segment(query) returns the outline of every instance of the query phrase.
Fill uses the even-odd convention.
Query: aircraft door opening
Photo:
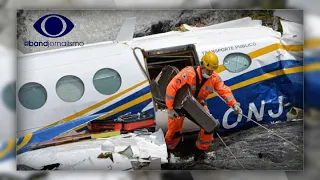
[[[174,47],[159,49],[148,51],[143,51],[142,53],[144,57],[144,65],[146,66],[146,70],[145,74],[148,76],[150,84],[155,80],[162,71],[164,67],[168,66],[174,66],[179,71],[187,66],[195,66],[200,64],[198,58],[194,44],[190,45],[186,45],[182,46]],[[163,101],[159,99],[159,90],[157,87],[156,90],[152,84],[151,91],[155,103],[156,111],[159,109],[166,109],[166,106]],[[163,90],[164,87],[158,87]]]
[[[187,66],[194,66],[199,65],[199,62],[198,57],[196,53],[195,47],[192,43],[192,45],[187,45],[167,48],[148,51],[146,53],[146,62],[148,74],[150,78],[151,81],[156,78],[161,71],[163,67],[167,65],[174,66],[180,70]]]

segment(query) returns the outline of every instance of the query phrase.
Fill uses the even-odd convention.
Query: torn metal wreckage
[[[39,170],[43,169],[76,170],[83,169],[126,170],[150,169],[148,170],[161,170],[161,164],[168,163],[167,147],[164,139],[164,135],[161,129],[155,132],[156,126],[154,117],[150,114],[144,112],[132,115],[128,114],[119,117],[113,120],[104,119],[104,120],[95,119],[86,124],[90,133],[68,133],[48,141],[33,144],[29,147],[29,151],[19,155],[18,164],[27,166],[31,168]],[[192,95],[190,91],[190,87],[186,86],[178,92],[175,104],[175,108],[182,109],[191,116],[194,122],[208,131],[212,131],[218,126],[218,122],[210,115],[208,114]],[[170,79],[166,76],[156,78],[162,82],[167,81],[162,86],[166,86]],[[163,71],[173,70],[174,67],[167,66]],[[155,91],[160,92],[160,89],[165,90],[164,88],[152,85],[153,88],[160,88]]]
[[[159,170],[168,168],[188,169],[187,165],[192,166],[196,165],[188,160],[182,160],[184,165],[179,168],[180,160],[174,158],[173,162],[169,162],[170,158],[167,150],[167,146],[164,139],[164,134],[162,130],[157,128],[154,117],[150,114],[144,112],[132,115],[130,114],[123,115],[113,120],[104,119],[104,120],[94,118],[86,124],[89,132],[78,133],[76,132],[69,132],[48,141],[33,144],[29,147],[29,151],[18,155],[18,167],[23,168],[27,167],[36,170],[85,170],[90,169],[113,170]],[[175,109],[181,109],[194,123],[208,131],[215,131],[219,126],[219,122],[212,117],[198,102],[192,95],[189,86],[185,86],[178,91],[174,105]],[[154,81],[151,82],[151,87],[154,93],[154,100],[164,108],[165,87],[176,73],[175,67],[165,66]],[[221,142],[224,142],[219,135]],[[239,164],[243,167],[240,161]],[[228,149],[231,154],[233,153]]]
[[[165,65],[174,65],[180,69],[186,66],[194,66],[199,64],[200,55],[208,51],[212,51],[231,46],[237,47],[241,52],[235,52],[235,48],[228,48],[218,52],[218,58],[227,60],[218,69],[222,79],[233,91],[245,113],[237,115],[214,94],[207,98],[208,107],[213,116],[221,123],[219,133],[231,133],[253,127],[257,123],[250,122],[252,118],[262,124],[284,122],[288,121],[287,113],[294,106],[300,107],[301,99],[298,95],[302,87],[300,80],[302,69],[301,53],[303,49],[300,40],[300,34],[294,32],[282,33],[291,35],[285,37],[270,28],[262,26],[260,21],[245,18],[201,28],[195,27],[188,28],[186,32],[172,32],[132,39],[125,43],[117,41],[90,45],[86,51],[81,48],[57,50],[39,54],[23,55],[19,57],[19,67],[27,67],[31,69],[20,69],[20,72],[31,72],[26,77],[32,77],[32,81],[37,82],[45,81],[52,83],[51,79],[58,79],[78,67],[86,67],[90,64],[90,73],[94,74],[100,70],[102,65],[121,69],[118,79],[123,81],[120,90],[102,100],[101,92],[94,91],[90,76],[90,81],[84,81],[86,88],[91,87],[93,91],[85,91],[85,95],[90,98],[72,103],[59,104],[62,98],[50,95],[53,86],[44,86],[48,91],[50,97],[56,97],[51,103],[36,110],[30,110],[18,101],[18,108],[24,109],[20,114],[23,120],[19,122],[17,146],[18,162],[37,169],[48,168],[67,169],[66,165],[75,165],[73,161],[60,164],[62,160],[54,155],[50,155],[44,151],[65,146],[70,146],[82,142],[98,143],[94,156],[113,161],[118,159],[103,151],[101,146],[105,141],[99,141],[102,137],[128,139],[121,133],[144,134],[148,131],[138,131],[136,124],[126,124],[115,119],[124,114],[135,116],[142,112],[155,113],[157,127],[146,127],[152,132],[160,126],[164,133],[167,127],[167,113],[160,110],[165,108],[165,104],[161,104],[161,96],[158,103],[158,96],[153,88],[150,79],[154,79]],[[183,133],[189,133],[202,127],[208,131],[213,130],[217,122],[193,102],[193,97],[185,96],[180,99],[186,107],[184,108],[190,116],[198,117],[184,123]],[[45,162],[37,161],[37,165],[32,160],[26,161],[26,155],[36,151],[50,157],[50,161]],[[243,66],[236,68],[225,63],[237,60],[237,56],[245,58]],[[287,166],[287,170],[300,169],[303,155],[299,152],[296,159],[300,166]],[[59,67],[64,63],[66,56],[70,57],[70,65],[66,66],[66,71],[62,72]],[[242,158],[247,162],[251,154],[240,154],[230,149],[238,158]],[[46,74],[50,68],[52,76],[41,76],[35,73],[40,67]],[[77,134],[91,128],[100,134],[88,135]],[[24,89],[31,79],[25,79],[18,84],[17,89]],[[285,132],[282,136],[296,144],[301,145],[301,135],[297,141],[287,137]],[[86,60],[88,54],[98,54],[91,63]],[[89,160],[88,153],[82,161],[91,164],[95,161],[94,157]],[[52,67],[48,67],[44,63],[43,58],[56,64]],[[32,59],[37,66],[23,66]],[[268,164],[261,169],[269,169],[275,167],[274,164]],[[235,169],[227,164],[217,169]],[[117,152],[123,151],[133,145],[129,144]],[[246,141],[241,146],[241,153],[244,145],[251,146]],[[295,135],[301,133],[301,129],[294,133],[289,133]],[[159,82],[160,88],[165,89],[166,87]],[[56,146],[50,146],[59,141],[60,145]],[[284,38],[290,38],[295,40],[289,42]],[[207,42],[209,35],[214,40]],[[130,64],[120,68],[119,64]],[[56,151],[60,156],[64,150]],[[144,162],[145,158],[140,158],[138,162]],[[135,54],[135,49],[139,49],[142,51]],[[231,148],[234,143],[226,142]],[[87,152],[92,151],[88,145]],[[112,128],[114,132],[106,132]],[[55,166],[49,166],[52,161]],[[146,125],[151,121],[145,120]],[[105,61],[105,59],[112,59],[112,61]],[[77,57],[76,62],[72,57]],[[249,164],[252,168],[254,163]],[[137,65],[136,61],[142,63]],[[281,169],[283,165],[276,168]],[[187,86],[185,93],[188,93]],[[110,122],[106,122],[107,117]],[[242,138],[237,138],[237,142]],[[83,141],[75,142],[79,139]],[[42,77],[46,79],[37,79]]]

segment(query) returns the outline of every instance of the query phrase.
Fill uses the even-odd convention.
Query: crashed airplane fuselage
[[[67,48],[23,55],[18,58],[17,104],[18,118],[18,134],[17,151],[21,153],[27,150],[27,145],[48,140],[72,130],[80,132],[86,129],[86,123],[95,119],[114,119],[121,115],[129,113],[134,114],[141,112],[148,112],[155,115],[158,127],[166,131],[167,125],[167,115],[165,111],[161,110],[153,100],[148,77],[151,81],[158,75],[164,66],[171,65],[181,69],[185,67],[198,65],[201,58],[205,52],[212,51],[216,53],[220,61],[220,65],[217,71],[226,85],[230,86],[245,115],[262,123],[273,123],[287,120],[287,114],[293,106],[302,107],[302,96],[303,62],[302,53],[303,49],[302,26],[300,31],[291,32],[285,32],[286,26],[290,26],[290,22],[283,23],[284,34],[262,25],[260,21],[245,18],[233,21],[201,28],[185,26],[183,31],[175,31],[128,40],[124,39],[120,41],[98,43],[76,48]],[[211,113],[220,123],[219,132],[231,132],[255,125],[241,115],[237,115],[214,92],[206,100]],[[185,120],[183,132],[199,131],[199,127],[190,121]]]

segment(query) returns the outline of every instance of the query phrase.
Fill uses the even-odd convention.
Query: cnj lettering
[[[250,103],[248,109],[249,109],[248,114],[248,118],[252,119],[252,115],[254,115],[256,120],[258,121],[262,121],[264,113],[265,105],[265,101],[263,100],[262,99],[261,104],[259,111],[254,103]],[[233,128],[237,126],[239,122],[241,122],[243,116],[240,114],[238,114],[237,119],[238,120],[231,124],[228,124],[228,118],[231,112],[232,113],[233,113],[233,109],[231,108],[229,108],[225,113],[223,117],[222,124],[225,129],[229,129]],[[278,99],[279,104],[278,111],[279,112],[275,113],[271,110],[268,110],[268,115],[272,118],[278,118],[283,112],[283,96],[279,96]],[[247,122],[251,120],[247,119]]]

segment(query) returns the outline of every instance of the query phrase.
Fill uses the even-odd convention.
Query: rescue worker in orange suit
[[[201,58],[201,65],[196,68],[196,73],[194,67],[188,66],[181,70],[169,83],[166,90],[166,98],[165,100],[167,108],[168,118],[168,129],[166,134],[165,139],[167,146],[169,157],[171,151],[175,149],[180,140],[183,126],[184,116],[180,116],[179,112],[173,108],[174,101],[176,93],[180,88],[186,84],[190,85],[194,97],[195,96],[196,90],[196,85],[197,81],[196,76],[198,76],[198,83],[202,84],[201,88],[198,91],[198,95],[199,96],[195,97],[200,104],[203,105],[204,109],[210,114],[210,113],[205,101],[208,95],[214,92],[214,90],[226,101],[228,106],[232,107],[236,113],[242,113],[242,111],[239,104],[234,97],[230,88],[224,84],[224,83],[217,73],[213,72],[218,68],[219,64],[218,57],[212,52],[208,52]],[[197,149],[194,156],[194,160],[196,161],[207,158],[206,150],[208,150],[210,145],[213,140],[213,132],[205,132],[205,129],[201,128],[195,145]]]

